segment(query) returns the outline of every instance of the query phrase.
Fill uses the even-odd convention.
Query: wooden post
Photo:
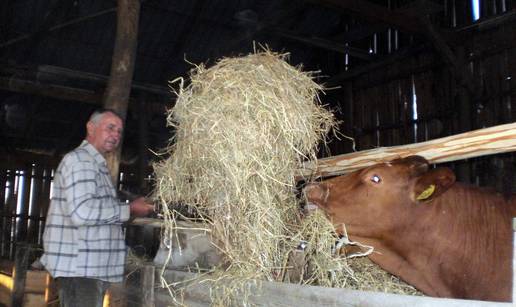
[[[457,68],[456,78],[457,98],[457,102],[459,111],[458,124],[458,128],[460,133],[469,131],[473,129],[472,121],[473,103],[472,99],[473,91],[473,84],[469,84],[469,88],[464,84],[464,80],[459,77],[462,75],[468,75],[467,64],[465,61],[464,48],[458,48],[458,55],[457,60],[462,64],[460,68]],[[471,182],[471,167],[467,162],[458,164],[455,172],[459,181],[467,182]]]
[[[138,125],[138,183],[139,193],[142,194],[146,193],[145,177],[147,173],[148,163],[148,134],[147,117],[145,97],[141,97],[139,100]]]
[[[346,81],[343,85],[343,104],[344,106],[342,110],[343,114],[344,135],[347,137],[354,138],[354,133],[353,126],[354,128],[353,117],[354,108],[353,93],[353,87],[351,81]],[[346,144],[345,148],[347,152],[355,151],[355,140],[345,139],[347,140],[343,140]]]
[[[29,263],[30,254],[30,250],[29,245],[25,244],[19,244],[16,248],[15,264],[13,271],[13,290],[11,300],[11,306],[23,306],[24,290],[27,270]]]
[[[124,121],[127,113],[129,99],[137,47],[137,40],[140,5],[140,0],[118,0],[117,17],[117,29],[110,76],[104,98],[104,107],[113,109],[121,115]],[[121,145],[116,152],[109,154],[106,158],[114,184],[118,183],[118,178],[121,149]]]
[[[7,212],[6,207],[7,207],[7,203],[5,202],[6,196],[5,194],[7,182],[7,170],[5,169],[0,169],[0,259],[4,254],[4,239],[5,235],[4,234],[6,231],[4,227],[5,225],[5,216]]]
[[[142,306],[149,307],[154,307],[155,270],[154,264],[144,264],[142,265],[132,265],[126,266],[126,278],[123,292],[125,293],[126,307],[138,307]]]
[[[155,266],[151,265],[144,265],[141,269],[140,277],[141,279],[141,306],[151,307],[155,306],[154,298],[155,276]]]
[[[458,104],[460,112],[459,125],[459,130],[462,134],[462,132],[470,131],[472,127],[471,122],[471,113],[472,107],[470,95],[466,89],[461,86],[458,90]],[[459,181],[471,182],[471,167],[466,163],[462,163],[457,166],[456,174]]]

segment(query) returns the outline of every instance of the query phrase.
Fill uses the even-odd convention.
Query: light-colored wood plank
[[[338,175],[350,172],[381,162],[387,161],[412,155],[419,155],[424,157],[431,163],[441,163],[494,154],[516,151],[516,123],[512,123],[473,131],[420,143],[388,147],[384,147],[321,159],[315,162],[306,162],[301,170],[296,174],[296,178],[322,177]]]
[[[321,287],[317,286],[304,286],[293,284],[263,281],[259,286],[251,282],[251,294],[249,298],[249,303],[261,306],[294,306],[298,307],[313,306],[347,306],[374,307],[378,306],[389,307],[410,307],[414,306],[423,307],[511,307],[512,303],[505,303],[469,300],[448,299],[419,296],[400,295],[376,292]],[[193,283],[188,286],[185,297],[185,303],[189,306],[205,306],[210,303],[210,287],[211,281],[206,280],[201,283]],[[196,275],[189,273],[177,271],[167,271],[165,277],[168,282],[188,280]],[[156,306],[165,306],[173,304],[165,292],[160,291],[156,296]]]

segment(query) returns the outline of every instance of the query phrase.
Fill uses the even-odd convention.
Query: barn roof
[[[138,136],[138,117],[146,115],[149,148],[155,150],[165,145],[172,132],[165,126],[164,109],[172,106],[174,99],[168,88],[168,82],[178,77],[186,77],[193,64],[206,63],[213,64],[217,59],[250,53],[258,45],[267,45],[271,50],[290,53],[290,64],[303,66],[305,70],[321,71],[319,82],[336,85],[377,65],[423,51],[435,52],[445,62],[453,61],[446,49],[475,26],[469,17],[447,18],[455,11],[470,7],[469,1],[451,8],[449,1],[415,0],[371,0],[367,1],[321,0],[292,1],[282,0],[142,0],[139,22],[138,45],[124,147],[126,163],[135,156]],[[58,157],[78,144],[84,135],[84,123],[93,109],[102,104],[102,98],[110,72],[116,29],[117,1],[95,0],[20,0],[3,2],[0,7],[0,139],[6,153],[33,152]],[[514,11],[507,7],[506,18],[512,18]]]

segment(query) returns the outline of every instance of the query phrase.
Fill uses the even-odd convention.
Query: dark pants
[[[58,277],[57,281],[59,298],[61,307],[102,307],[104,295],[110,284],[111,283],[96,279],[77,277]]]

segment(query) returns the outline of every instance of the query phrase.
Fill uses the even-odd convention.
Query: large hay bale
[[[178,219],[188,219],[184,206],[211,235],[213,242],[227,260],[211,271],[210,279],[216,281],[211,294],[215,305],[227,306],[238,300],[238,304],[246,305],[246,289],[242,289],[243,280],[294,281],[299,283],[338,287],[357,284],[358,278],[349,267],[345,257],[332,252],[337,236],[331,223],[319,212],[301,220],[299,200],[296,196],[294,175],[306,159],[316,160],[317,147],[336,123],[332,113],[321,106],[318,95],[322,88],[312,80],[313,75],[291,66],[285,60],[286,56],[266,51],[235,58],[225,58],[209,69],[201,65],[192,70],[188,87],[180,80],[175,107],[168,112],[167,123],[175,129],[175,135],[165,151],[170,157],[154,165],[157,182],[155,197],[162,205],[167,240],[179,240],[173,236]],[[307,244],[300,267],[300,277],[290,277],[293,252],[301,241]],[[179,300],[182,288],[176,284],[170,290],[173,298]]]
[[[295,195],[294,171],[308,158],[315,158],[318,144],[335,124],[334,115],[319,104],[318,92],[322,88],[312,80],[312,75],[289,65],[285,60],[285,56],[266,51],[237,58],[225,58],[209,69],[199,66],[192,70],[189,85],[185,87],[180,83],[175,107],[169,111],[167,119],[169,125],[175,127],[175,135],[167,151],[171,157],[155,165],[157,184],[156,197],[163,205],[165,218],[170,221],[170,231],[180,212],[167,204],[176,203],[186,203],[209,226],[209,230],[228,261],[229,267],[219,270],[234,278],[254,278],[268,280],[280,280],[284,275],[289,253],[299,244],[299,205]]]

